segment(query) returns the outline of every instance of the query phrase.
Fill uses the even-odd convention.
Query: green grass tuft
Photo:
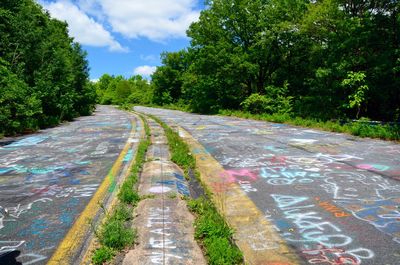
[[[132,208],[122,203],[117,206],[117,207],[111,215],[107,217],[107,218],[103,225],[100,229],[98,233],[99,241],[102,245],[110,248],[114,250],[121,250],[127,246],[132,244],[137,234],[132,229],[127,223],[132,219]]]
[[[116,250],[121,250],[133,243],[136,236],[136,233],[130,227],[126,227],[124,220],[120,220],[112,218],[106,222],[100,231],[100,236],[99,240],[102,245],[109,247]]]
[[[179,166],[184,169],[185,177],[188,179],[189,170],[195,168],[195,159],[191,154],[188,145],[184,142],[182,140],[178,134],[170,128],[166,124],[156,117],[149,115],[152,118],[162,126],[165,131],[166,136],[168,140],[169,145],[171,154],[171,160]]]
[[[93,256],[92,259],[93,264],[98,265],[104,264],[105,262],[110,260],[114,257],[115,253],[115,251],[109,247],[103,246],[101,247],[95,251]]]
[[[151,143],[150,140],[150,129],[148,125],[142,116],[140,116],[143,122],[146,134],[146,138],[140,141],[135,159],[135,163],[131,170],[131,174],[123,184],[120,189],[118,197],[122,202],[133,205],[134,206],[140,201],[140,197],[134,189],[135,184],[136,185],[139,175],[141,168],[145,160],[145,157],[147,150]]]
[[[203,244],[208,260],[209,264],[241,264],[243,260],[242,254],[238,248],[232,243],[233,230],[229,228],[229,227],[221,216],[211,202],[203,198],[194,200],[193,199],[188,201],[188,206],[191,211],[196,214],[195,229],[195,238]]]

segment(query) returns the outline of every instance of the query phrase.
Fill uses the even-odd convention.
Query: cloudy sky
[[[149,76],[160,63],[159,54],[164,51],[176,51],[186,47],[190,43],[185,33],[190,23],[197,20],[200,12],[204,7],[203,0],[37,0],[53,17],[68,22],[70,35],[78,42],[82,44],[84,49],[88,52],[88,57],[91,70],[90,79],[97,79],[104,73],[129,77],[134,74]]]

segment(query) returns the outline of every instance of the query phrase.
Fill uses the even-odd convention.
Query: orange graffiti
[[[350,214],[345,212],[341,209],[334,205],[328,202],[319,202],[318,205],[327,211],[333,214],[334,214],[335,217],[341,218],[345,217],[349,217],[352,215]]]

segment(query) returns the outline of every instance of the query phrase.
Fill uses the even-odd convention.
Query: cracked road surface
[[[99,106],[93,116],[79,118],[72,122],[65,123],[55,128],[47,129],[35,134],[19,138],[0,147],[0,264],[40,264],[44,264],[50,257],[80,214],[86,206],[105,178],[124,147],[132,129],[132,123],[136,117],[112,107]],[[108,194],[112,191],[116,180],[112,179]],[[123,163],[130,159],[130,151]]]
[[[297,256],[299,264],[311,264],[334,265],[343,264],[400,265],[400,145],[393,142],[359,138],[343,134],[339,134],[285,125],[229,117],[196,115],[176,111],[151,108],[136,107],[135,110],[158,117],[170,126],[177,125],[189,132],[224,168],[224,173],[217,176],[220,180],[211,190],[222,193],[228,193],[232,184],[239,185],[241,189],[263,214],[265,219],[288,247]],[[280,246],[263,230],[247,236],[249,241],[253,241],[253,251],[261,253]],[[259,244],[257,239],[271,240],[265,244]],[[291,263],[273,263],[277,264],[293,264]]]

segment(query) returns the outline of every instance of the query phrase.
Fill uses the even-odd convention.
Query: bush
[[[272,103],[272,99],[265,96],[266,95],[261,95],[257,93],[253,94],[252,94],[245,100],[240,104],[243,108],[246,111],[250,112],[254,114],[269,113],[269,114],[273,113]]]
[[[9,70],[7,63],[0,58],[0,86],[1,90],[0,97],[0,133],[9,134],[20,133],[27,129],[36,129],[37,125],[37,118],[42,112],[40,100],[36,97],[25,83]]]
[[[257,93],[251,95],[245,100],[240,104],[244,110],[249,112],[253,114],[288,114],[292,112],[292,102],[291,104],[292,97],[286,97],[281,95],[277,95],[277,96],[273,98],[266,95],[261,95]]]

